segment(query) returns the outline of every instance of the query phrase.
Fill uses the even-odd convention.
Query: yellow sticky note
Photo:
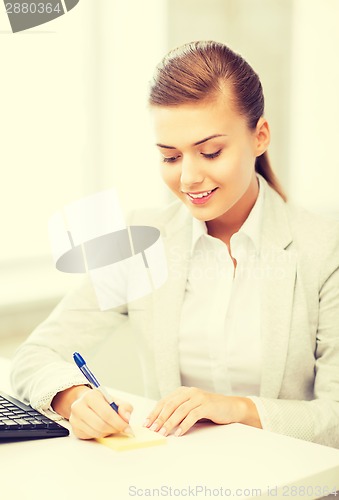
[[[110,436],[104,438],[100,438],[96,439],[96,441],[117,451],[121,451],[133,449],[137,448],[148,447],[162,444],[166,443],[166,438],[158,433],[149,430],[148,428],[144,427],[133,426],[134,437],[127,436],[122,434],[118,434]]]

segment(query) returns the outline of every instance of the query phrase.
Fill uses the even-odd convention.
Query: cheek
[[[228,154],[228,155],[220,159],[211,166],[214,167],[210,169],[210,177],[221,183],[231,183],[242,175],[242,167],[239,158],[236,154]]]
[[[164,182],[172,189],[178,186],[178,184],[180,181],[180,175],[176,168],[169,168],[166,165],[161,167],[161,175]]]
[[[246,177],[252,173],[254,169],[255,163],[255,158],[248,149],[246,143],[243,147],[231,149],[224,162],[225,170],[229,176]]]

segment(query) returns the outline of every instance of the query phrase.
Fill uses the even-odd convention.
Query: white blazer
[[[278,194],[264,181],[265,196],[263,214],[261,256],[265,272],[262,301],[262,375],[259,401],[257,406],[264,429],[339,448],[339,223],[307,212],[284,202]],[[72,385],[84,383],[84,379],[72,362],[72,353],[77,350],[88,353],[107,335],[128,319],[131,323],[141,362],[146,396],[158,399],[181,385],[179,368],[178,339],[180,314],[184,296],[189,261],[192,224],[192,218],[186,207],[179,202],[175,202],[161,212],[152,211],[135,213],[130,223],[152,225],[160,228],[168,260],[169,276],[167,282],[153,294],[110,312],[99,312],[94,292],[89,285],[66,296],[46,321],[39,326],[19,349],[13,362],[12,383],[19,396],[28,401],[36,408],[42,411],[49,408],[51,400],[56,393]]]

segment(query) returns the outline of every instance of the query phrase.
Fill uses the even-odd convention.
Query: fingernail
[[[146,419],[143,424],[143,426],[148,427],[150,422],[150,420],[148,419]]]
[[[127,411],[124,415],[125,415],[125,419],[129,422],[129,421],[131,417],[131,413]]]
[[[163,435],[164,437],[167,433],[167,432],[166,428],[162,427],[159,432],[159,434]]]
[[[182,433],[182,429],[180,428],[178,428],[174,435],[177,437],[179,437]]]
[[[157,423],[153,423],[153,424],[150,428],[151,431],[155,431],[157,429],[158,425]]]

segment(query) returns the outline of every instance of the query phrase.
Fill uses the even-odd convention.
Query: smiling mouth
[[[186,194],[192,199],[199,199],[204,198],[208,196],[218,188],[214,188],[214,189],[207,191],[199,193],[190,193],[188,192],[184,194]]]

